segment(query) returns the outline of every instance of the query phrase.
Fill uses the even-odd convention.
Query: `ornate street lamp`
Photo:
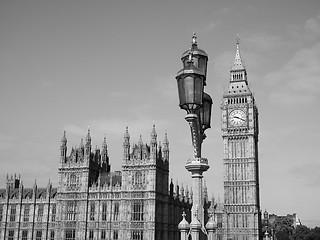
[[[181,59],[183,63],[183,69],[178,72],[176,78],[178,87],[179,99],[179,107],[187,112],[185,119],[190,125],[194,155],[192,159],[187,160],[186,169],[191,172],[194,192],[193,197],[193,203],[191,211],[192,219],[190,226],[190,233],[193,239],[203,239],[199,236],[204,236],[201,231],[207,235],[204,220],[204,208],[203,185],[202,180],[203,176],[203,172],[209,170],[208,159],[201,157],[201,146],[203,141],[206,137],[204,133],[206,129],[210,128],[211,120],[211,110],[213,102],[211,97],[206,93],[204,91],[204,86],[206,86],[206,74],[208,57],[206,53],[197,47],[196,36],[194,33],[192,40],[192,46],[190,50],[184,53]],[[183,220],[179,226],[181,229],[181,239],[183,239],[182,234],[183,232],[185,235],[186,223],[184,217]]]
[[[211,128],[211,111],[213,102],[212,99],[209,94],[208,94],[204,92],[203,95],[203,105],[198,111],[198,116],[202,127],[203,133],[206,129]]]
[[[203,100],[203,92],[204,86],[205,76],[202,70],[197,67],[193,64],[192,56],[192,52],[190,50],[189,55],[189,59],[187,65],[183,69],[178,72],[176,77],[178,85],[179,100],[179,104],[180,108],[185,110],[190,114],[194,113],[202,106]]]

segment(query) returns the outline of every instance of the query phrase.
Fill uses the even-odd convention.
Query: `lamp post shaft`
[[[201,151],[202,139],[202,135],[201,128],[198,116],[195,114],[189,113],[191,114],[186,115],[185,119],[189,124],[191,131],[192,142],[194,151],[194,158],[201,158]]]

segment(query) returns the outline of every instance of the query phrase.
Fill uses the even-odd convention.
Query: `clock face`
[[[244,111],[237,109],[238,110],[234,110],[229,113],[229,122],[231,126],[235,126],[235,127],[244,125],[246,122],[246,115]]]

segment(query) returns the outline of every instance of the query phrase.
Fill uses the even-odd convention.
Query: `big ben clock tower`
[[[261,237],[259,182],[258,153],[258,135],[259,131],[258,124],[258,111],[253,94],[249,88],[247,78],[247,73],[241,59],[239,45],[239,39],[237,39],[236,52],[234,63],[230,71],[230,81],[228,89],[223,95],[222,112],[222,133],[224,145],[224,204],[223,227],[223,239],[248,240],[257,240]]]

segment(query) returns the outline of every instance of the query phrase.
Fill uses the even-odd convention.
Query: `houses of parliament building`
[[[178,223],[181,219],[182,212],[191,208],[192,193],[183,190],[169,182],[169,142],[166,135],[162,144],[158,144],[156,131],[153,125],[150,143],[145,145],[140,138],[137,144],[130,146],[130,135],[127,127],[124,135],[122,171],[110,172],[110,167],[106,139],[102,142],[102,148],[92,151],[90,131],[89,129],[84,142],[82,140],[79,147],[71,149],[70,153],[67,157],[67,140],[65,132],[62,138],[60,149],[60,163],[58,172],[59,182],[57,188],[53,188],[50,182],[46,188],[38,188],[36,182],[32,188],[24,188],[20,179],[16,176],[7,178],[6,189],[0,190],[0,239],[21,239],[25,240],[34,239],[39,240],[46,239],[50,240],[61,239],[69,240],[76,239],[179,239]]]
[[[58,186],[54,188],[50,182],[45,188],[38,187],[35,181],[33,188],[25,188],[19,176],[7,176],[5,189],[0,189],[0,240],[74,240],[78,239],[93,240],[113,239],[132,240],[180,240],[178,225],[182,218],[190,222],[193,195],[192,190],[175,185],[169,179],[169,142],[166,134],[160,144],[154,124],[148,142],[144,144],[141,137],[136,144],[131,143],[128,126],[125,130],[123,142],[123,157],[121,171],[111,172],[106,138],[103,139],[101,148],[92,149],[90,129],[79,146],[67,150],[67,135],[63,133],[60,146],[60,160],[58,172]],[[240,56],[239,41],[237,41],[234,63],[230,71],[229,89],[224,93],[221,106],[222,116],[222,137],[224,145],[224,156],[222,160],[224,165],[224,202],[216,204],[213,200],[209,202],[205,186],[203,207],[204,205],[205,222],[212,218],[216,227],[215,240],[261,240],[261,221],[259,187],[258,148],[258,111],[253,94],[249,88],[247,73]],[[205,52],[197,47],[197,42],[193,41],[189,51],[193,51],[194,65],[200,64],[199,58],[207,57]]]

